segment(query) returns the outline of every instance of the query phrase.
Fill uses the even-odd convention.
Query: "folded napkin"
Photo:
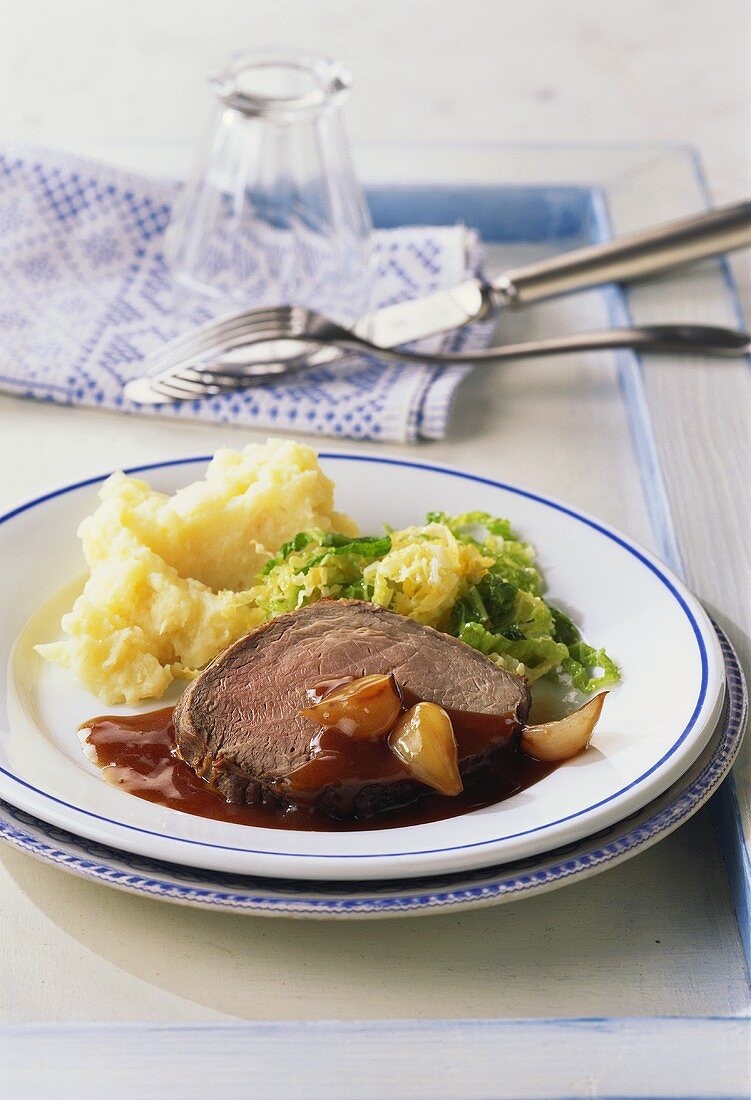
[[[384,365],[363,359],[349,360],[347,372],[333,366],[306,373],[303,378],[183,404],[154,407],[136,405],[122,397],[123,383],[142,373],[143,358],[180,333],[226,310],[204,299],[175,310],[178,298],[163,256],[164,235],[178,185],[133,174],[56,152],[7,146],[0,154],[0,388],[15,394],[68,405],[94,406],[134,413],[308,432],[333,436],[406,442],[445,435],[452,396],[467,367],[436,368],[413,365]],[[375,233],[375,307],[455,285],[477,265],[478,253],[475,234],[460,226],[403,228]],[[476,326],[437,341],[455,351],[484,343],[488,326]]]

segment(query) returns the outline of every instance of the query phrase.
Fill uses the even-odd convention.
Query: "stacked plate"
[[[309,917],[387,916],[492,903],[553,888],[620,862],[669,833],[703,804],[727,774],[741,742],[746,712],[745,685],[730,645],[678,579],[648,553],[605,524],[559,502],[507,484],[424,463],[349,454],[321,454],[322,466],[337,484],[337,505],[354,516],[365,530],[379,530],[385,517],[374,510],[388,500],[388,521],[406,527],[434,508],[457,513],[476,508],[507,517],[538,548],[552,598],[620,662],[624,681],[610,696],[592,748],[515,797],[460,817],[411,827],[351,832],[295,832],[246,826],[194,817],[138,799],[107,784],[83,756],[76,731],[99,707],[60,670],[42,664],[32,646],[54,636],[81,566],[75,530],[82,517],[92,511],[101,477],[70,485],[22,505],[0,518],[0,555],[15,568],[2,582],[7,588],[0,646],[8,666],[7,686],[0,691],[5,714],[0,741],[0,839],[75,874],[137,893],[208,908]],[[144,467],[153,486],[169,493],[202,475],[206,456]]]

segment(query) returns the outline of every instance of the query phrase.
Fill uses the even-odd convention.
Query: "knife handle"
[[[651,275],[682,264],[751,245],[751,201],[744,201],[695,216],[669,222],[658,227],[621,236],[609,242],[581,248],[510,270],[491,280],[491,287],[503,305],[524,304],[611,282],[627,281]]]

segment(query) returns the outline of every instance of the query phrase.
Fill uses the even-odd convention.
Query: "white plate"
[[[40,860],[82,878],[138,895],[216,911],[272,916],[323,919],[352,919],[412,916],[450,909],[454,911],[507,902],[559,888],[610,868],[648,848],[683,824],[708,800],[730,770],[742,742],[747,713],[747,694],[738,661],[726,637],[718,630],[724,656],[728,687],[725,708],[717,727],[704,751],[675,784],[635,815],[571,846],[517,863],[432,878],[354,883],[310,882],[234,876],[150,860],[82,839],[0,801],[0,840]]]
[[[153,805],[109,786],[82,755],[76,733],[79,723],[102,711],[101,704],[79,689],[65,673],[37,659],[32,644],[54,636],[62,599],[53,597],[76,576],[82,566],[75,531],[80,519],[94,508],[99,477],[46,494],[0,517],[0,558],[14,567],[5,571],[0,649],[9,662],[8,684],[1,698],[8,717],[0,734],[0,796],[35,816],[94,841],[153,858],[220,871],[291,878],[361,880],[446,873],[522,859],[575,842],[636,812],[675,782],[706,746],[721,710],[724,677],[718,640],[701,606],[663,565],[620,533],[566,505],[519,488],[447,468],[377,456],[322,453],[322,465],[337,484],[337,506],[355,516],[365,531],[378,531],[383,521],[398,526],[420,521],[427,510],[466,511],[474,508],[509,517],[519,534],[536,545],[552,598],[571,611],[586,637],[607,648],[623,667],[623,684],[609,697],[593,750],[563,766],[534,787],[502,803],[452,820],[398,829],[351,833],[295,833],[205,820]],[[170,492],[202,475],[206,457],[161,463],[141,469],[157,488]]]

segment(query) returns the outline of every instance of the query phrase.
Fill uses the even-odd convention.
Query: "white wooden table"
[[[211,1066],[214,1088],[250,1053],[268,1070],[272,1056],[300,1070],[286,1096],[504,1096],[498,1052],[523,1043],[508,1019],[566,1017],[750,1017],[748,974],[710,808],[656,847],[605,874],[547,895],[473,913],[333,926],[202,912],[140,899],[82,882],[9,850],[0,850],[0,1023],[28,1026],[28,1030],[0,1033],[0,1064],[19,1068],[45,1043],[58,1075],[73,1071],[70,1051],[86,1052],[91,1069],[117,1067],[122,1084],[137,1061],[118,1062],[117,1050],[155,1051],[151,1066],[175,1073],[157,1095],[192,1095],[210,1032],[185,1033],[181,1044],[167,1028],[142,1035],[125,1024],[231,1024],[254,1021],[498,1019],[485,1033],[425,1024],[423,1032],[387,1025],[377,1033],[345,1028],[321,1037],[309,1028],[218,1032],[227,1062]],[[603,355],[561,365],[514,366],[502,372],[476,372],[462,387],[448,439],[422,449],[432,459],[535,487],[598,514],[649,546],[656,546],[613,357]],[[739,464],[745,412],[733,395],[742,367],[717,382],[729,392],[687,391],[684,417],[668,415],[681,381],[678,368],[646,378],[656,409],[655,444],[668,474],[667,487],[690,581],[742,638],[742,611],[717,569],[707,539],[723,512],[738,505]],[[107,413],[62,409],[0,396],[0,506],[99,470],[232,446],[266,435],[223,427],[121,418]],[[643,1058],[623,1065],[618,1079],[639,1095],[739,1095],[750,1032],[725,1020],[678,1029],[666,1022],[628,1029],[629,1041]],[[149,82],[146,100],[118,122],[119,134],[66,129],[49,106],[61,142],[145,170],[181,172],[189,158],[187,142],[164,145],[157,90]],[[516,1075],[513,1095],[547,1095],[546,1088],[582,1087],[570,1050],[612,1066],[623,1041],[617,1025],[542,1026],[523,1040],[531,1063],[558,1067],[559,1076]],[[695,493],[678,460],[692,451],[692,434],[710,431],[715,420],[707,412],[713,400],[730,402],[724,448],[713,450],[695,476],[713,487],[702,516],[694,512]],[[586,328],[608,322],[608,301],[597,293],[579,296],[576,306],[551,304],[523,324],[543,330],[562,315]],[[369,1079],[336,1074],[321,1052],[324,1043],[335,1043],[345,1067],[377,1055],[379,1070]],[[389,1053],[435,1071],[407,1088],[383,1068]],[[711,1079],[702,1079],[695,1060],[707,1043],[726,1053]],[[41,1033],[35,1025],[92,1023],[124,1028]],[[671,1048],[675,1066],[659,1086],[649,1074]],[[638,292],[631,303],[645,320],[655,300]],[[474,178],[492,170],[477,151],[467,170]],[[688,280],[685,308],[690,317],[701,285]],[[28,124],[21,136],[50,138],[43,126]],[[69,1095],[90,1095],[71,1075]],[[624,207],[617,215],[624,229],[636,213]],[[576,2],[578,24],[586,25],[585,5]],[[479,1065],[495,1067],[492,1079],[479,1075]],[[403,172],[418,170],[406,152]],[[343,52],[335,30],[330,52]],[[741,563],[732,578],[742,586]],[[730,171],[725,192],[738,181]],[[414,447],[389,451],[414,455]],[[516,319],[503,332],[513,337]]]

